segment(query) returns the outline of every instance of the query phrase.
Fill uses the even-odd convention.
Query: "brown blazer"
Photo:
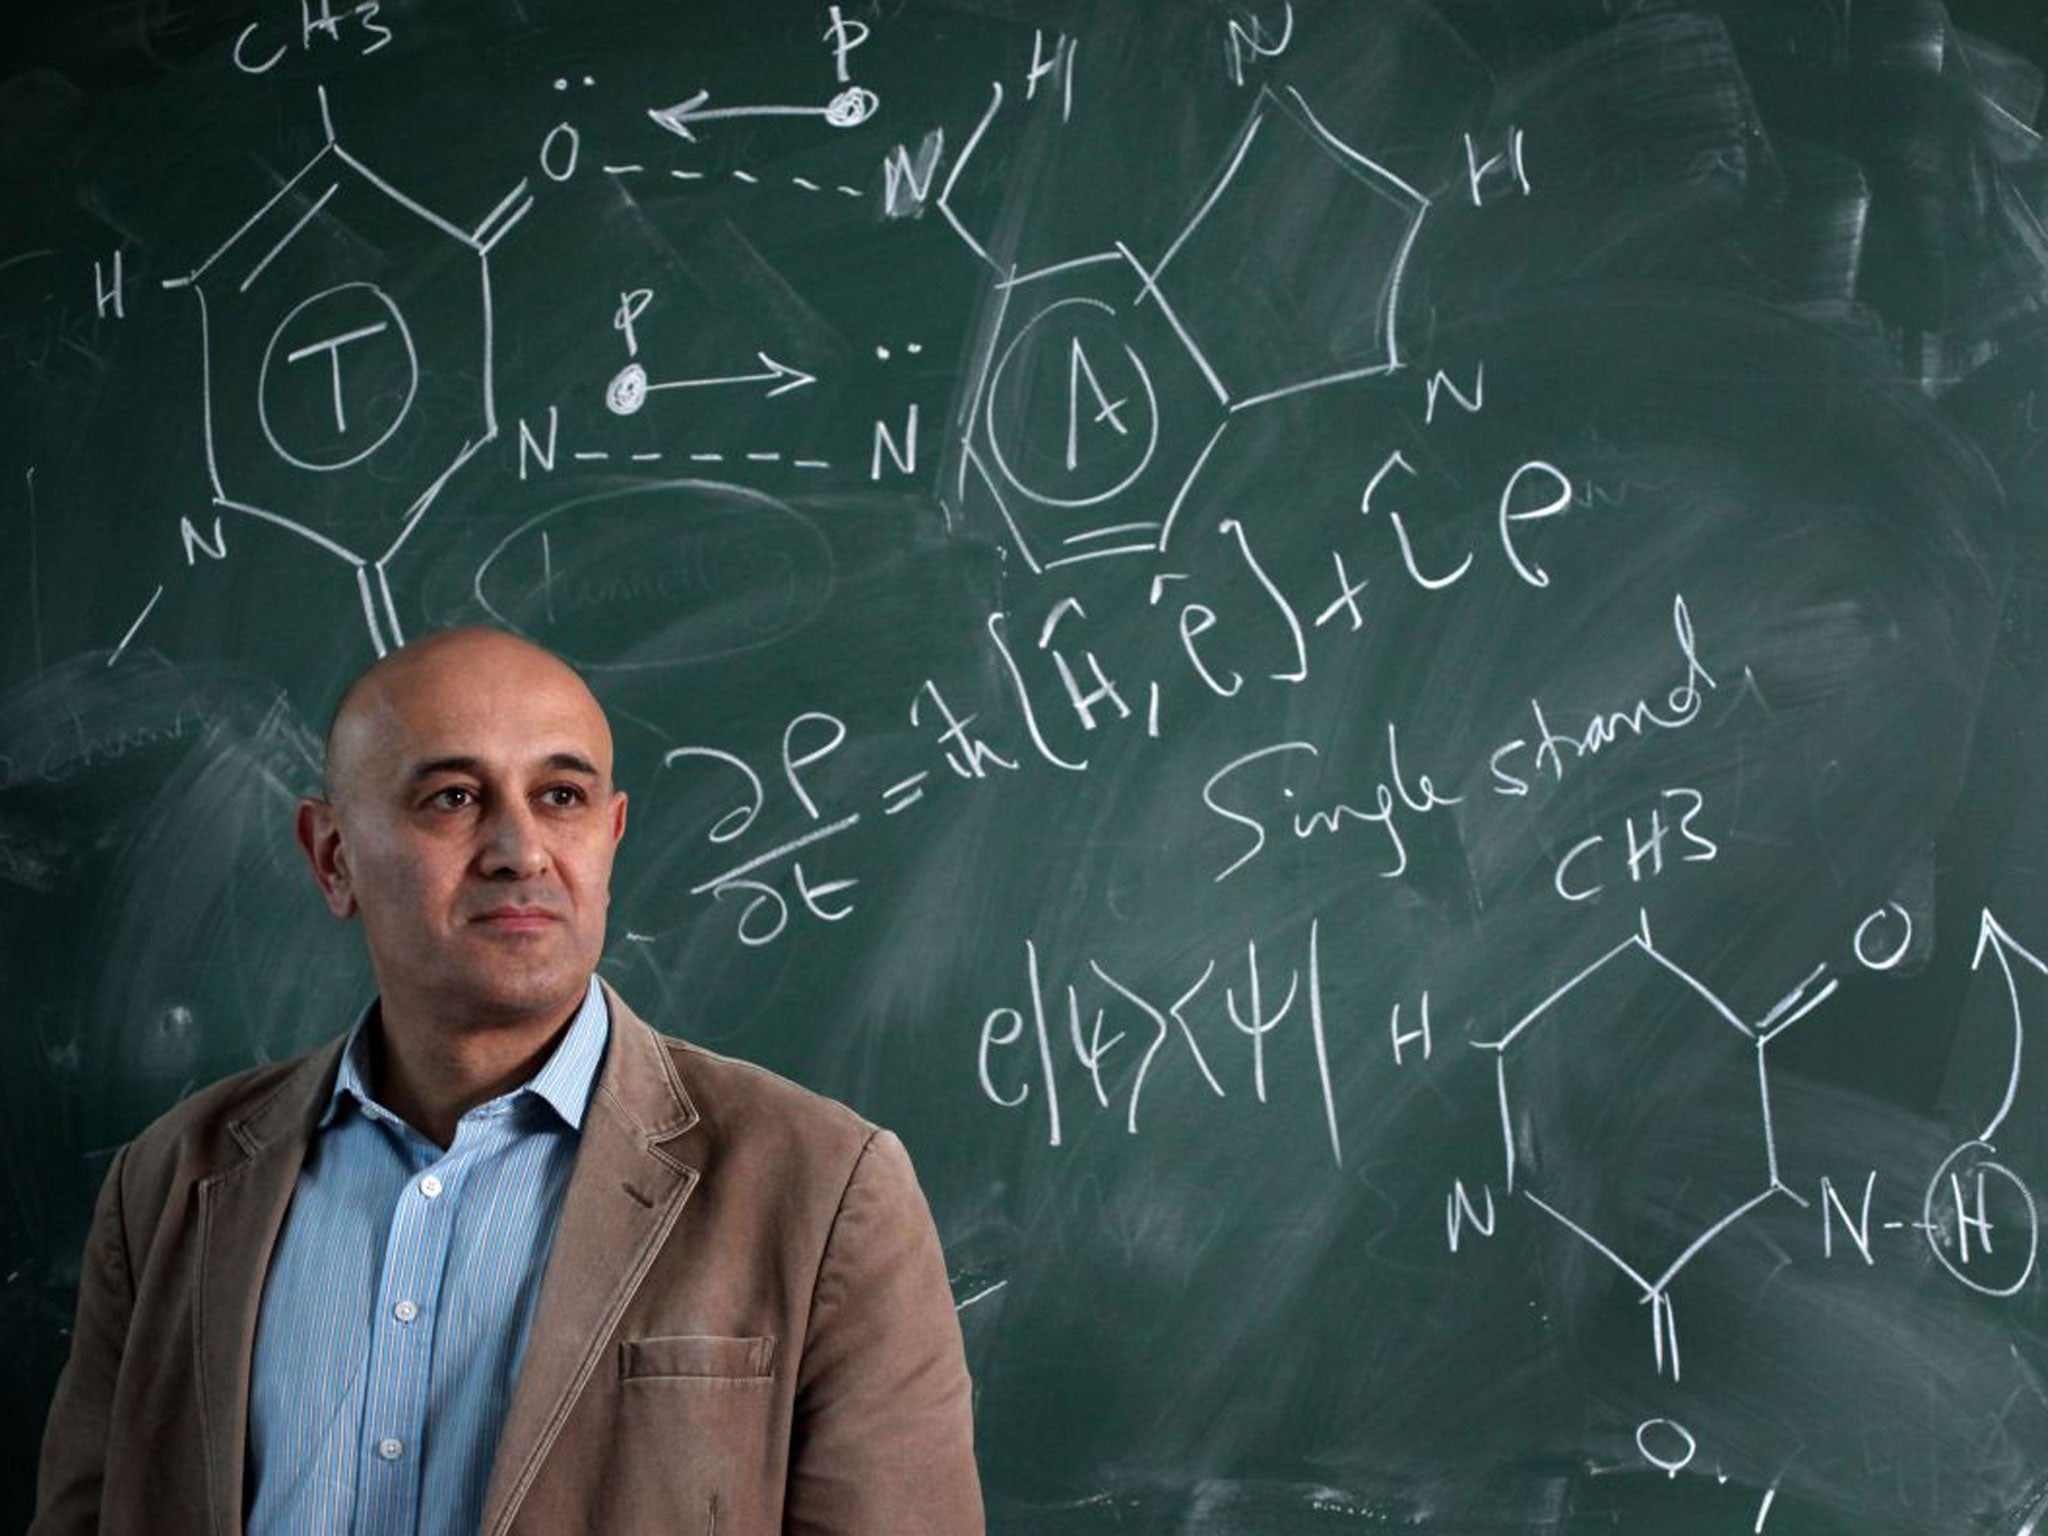
[[[606,986],[614,1029],[586,1120],[519,1382],[498,1449],[481,1531],[487,1536],[737,1536],[775,1532],[966,1536],[983,1531],[963,1348],[937,1235],[901,1143],[843,1108],[761,1069],[655,1034]],[[34,1535],[238,1536],[243,1528],[246,1416],[254,1330],[268,1260],[339,1056],[339,1040],[306,1058],[240,1073],[177,1105],[118,1154],[105,1180],[84,1257],[76,1331],[45,1430]]]

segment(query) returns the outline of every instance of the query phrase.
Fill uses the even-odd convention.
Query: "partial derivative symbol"
[[[380,656],[405,638],[388,575],[391,563],[454,474],[498,432],[494,392],[490,252],[534,204],[523,179],[472,228],[464,229],[399,190],[338,142],[323,89],[317,93],[325,142],[286,183],[187,275],[164,283],[193,293],[200,322],[206,460],[214,504],[288,530],[352,568],[371,642]],[[469,259],[447,260],[451,245]]]

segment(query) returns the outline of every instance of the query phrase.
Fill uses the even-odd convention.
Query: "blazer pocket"
[[[676,1335],[628,1339],[622,1342],[620,1372],[624,1380],[672,1378],[764,1379],[770,1376],[776,1340],[772,1337],[737,1337],[702,1335]]]

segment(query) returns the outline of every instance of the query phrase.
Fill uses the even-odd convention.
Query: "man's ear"
[[[335,807],[323,798],[307,797],[300,800],[296,807],[295,826],[297,840],[308,861],[314,879],[330,912],[341,920],[352,917],[358,909]]]
[[[627,818],[627,797],[624,791],[614,791],[611,809],[612,813],[612,834],[615,845],[623,836]]]

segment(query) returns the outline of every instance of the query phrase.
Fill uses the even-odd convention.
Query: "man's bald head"
[[[578,673],[552,653],[517,636],[485,626],[463,626],[426,635],[383,656],[349,684],[337,706],[327,734],[323,793],[330,802],[341,804],[360,785],[365,764],[374,759],[396,725],[425,701],[452,696],[478,698],[506,686],[519,692],[536,686],[586,703],[604,747],[603,769],[608,780],[611,772],[611,736],[603,711]]]
[[[613,782],[613,743],[603,711],[581,678],[559,658],[511,634],[467,627],[424,637],[377,662],[346,691],[329,734],[326,798],[299,801],[296,832],[325,901],[338,918],[361,917],[388,1024],[435,1031],[559,1025],[572,1014],[602,953],[614,850],[626,826],[626,797]]]

